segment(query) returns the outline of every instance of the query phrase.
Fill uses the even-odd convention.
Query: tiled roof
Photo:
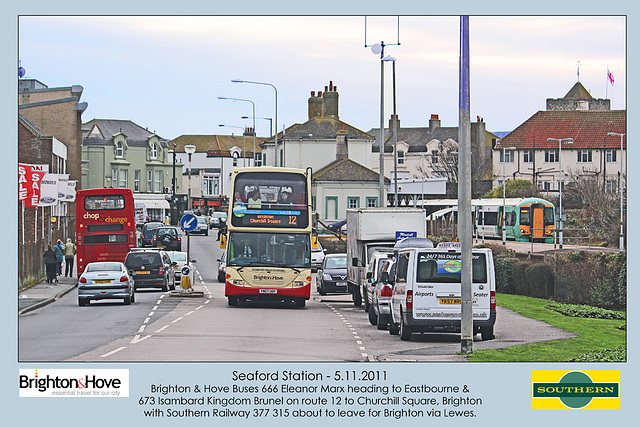
[[[335,117],[314,117],[304,123],[293,125],[287,129],[283,138],[281,132],[278,136],[279,139],[299,138],[324,139],[335,139],[338,132],[342,127],[347,133],[348,139],[375,139],[375,136],[364,132],[342,121]]]
[[[229,155],[230,148],[236,146],[244,150],[246,144],[246,152],[249,153],[253,152],[253,136],[248,136],[244,137],[241,135],[182,135],[170,141],[170,146],[173,147],[173,143],[176,143],[176,152],[184,152],[185,145],[192,145],[196,146],[196,152],[207,152],[210,157],[217,157],[221,155]],[[267,139],[263,137],[256,137],[256,152],[261,152],[261,147],[258,145]]]
[[[316,172],[313,173],[313,181],[356,181],[360,182],[364,181],[369,182],[379,182],[379,174],[371,169],[365,167],[350,159],[343,159],[339,160],[335,160]],[[386,183],[390,182],[389,178],[385,178]]]
[[[573,139],[572,149],[594,149],[603,148],[606,140],[606,148],[620,148],[620,137],[607,136],[607,132],[626,133],[626,110],[580,110],[566,111],[553,110],[549,111],[539,111],[497,143],[495,148],[500,149],[504,147],[514,147],[518,149],[533,149],[535,144],[535,149],[558,148],[558,141],[547,141],[548,137],[558,139],[569,138]],[[626,138],[624,138],[624,145],[626,148]]]
[[[91,131],[96,125],[105,139],[91,137],[85,139],[91,143],[97,145],[100,140],[111,142],[113,136],[121,132],[127,137],[127,144],[132,145],[136,145],[136,143],[145,143],[154,133],[138,125],[130,120],[110,119],[94,119],[83,124],[82,129],[85,134]],[[166,140],[160,137],[160,143],[163,147],[167,148]]]

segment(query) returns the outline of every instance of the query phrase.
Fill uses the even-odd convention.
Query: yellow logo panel
[[[532,409],[620,409],[620,370],[533,370],[531,383]]]

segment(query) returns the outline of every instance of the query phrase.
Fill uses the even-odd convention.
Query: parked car
[[[134,281],[135,290],[142,288],[149,287],[159,287],[164,291],[168,291],[170,284],[174,284],[174,278],[172,261],[166,251],[155,249],[151,249],[133,248],[127,255],[124,263]]]
[[[372,302],[374,289],[375,289],[375,284],[380,281],[379,274],[381,271],[380,267],[382,262],[387,262],[389,255],[393,253],[391,248],[378,247],[370,254],[369,261],[365,268],[365,279],[362,285],[362,296],[364,304],[364,308],[367,313],[370,309],[370,306]]]
[[[172,289],[181,288],[182,284],[182,271],[185,266],[189,268],[190,283],[193,283],[194,266],[193,265],[197,260],[192,259],[187,263],[187,253],[180,251],[167,251],[167,253],[171,259],[174,273],[174,285],[171,287]]]
[[[78,302],[81,307],[89,304],[91,300],[114,299],[123,299],[125,305],[129,305],[135,301],[135,290],[134,281],[123,262],[94,262],[88,264],[85,268],[83,274],[79,277],[78,284]]]
[[[224,212],[213,212],[210,217],[209,223],[209,227],[210,229],[215,228],[219,228],[222,221],[226,222],[227,218],[227,214]]]
[[[316,249],[312,249],[311,256],[311,264],[312,272],[317,272],[318,270],[321,266],[324,260],[325,256],[326,250],[322,248],[322,244],[318,243],[318,248]]]
[[[149,222],[143,224],[141,231],[139,245],[141,247],[148,247],[153,246],[152,242],[156,229],[165,225],[161,222],[157,221]]]
[[[377,329],[382,330],[386,330],[389,324],[390,316],[390,307],[393,289],[393,280],[395,276],[395,259],[387,259],[379,261],[379,268],[377,276],[379,280],[372,285],[373,292],[371,305],[369,309],[369,320],[372,325],[377,325]]]
[[[208,223],[207,225],[206,217],[202,216],[196,216],[197,221],[197,225],[195,229],[190,233],[193,234],[203,234],[207,236],[208,236],[209,230]]]
[[[180,233],[176,227],[168,226],[163,226],[155,229],[155,234],[152,240],[152,246],[163,249],[168,250],[182,251],[181,242],[181,237]]]
[[[344,254],[330,254],[326,255],[321,267],[318,271],[317,278],[317,290],[320,295],[325,295],[329,293],[348,293],[347,278],[347,255],[343,253]]]
[[[225,282],[226,270],[226,256],[227,258],[226,251],[222,253],[222,257],[217,260],[218,262],[218,282],[222,282],[221,283]]]

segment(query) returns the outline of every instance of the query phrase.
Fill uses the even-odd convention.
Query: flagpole
[[[609,75],[609,70],[607,65],[606,83],[605,98],[606,99],[608,99],[608,93]]]

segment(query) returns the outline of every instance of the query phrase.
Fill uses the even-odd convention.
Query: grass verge
[[[467,357],[469,361],[482,362],[564,362],[574,360],[579,360],[588,353],[597,353],[603,351],[622,348],[626,348],[626,330],[620,328],[626,324],[626,320],[618,320],[570,317],[565,316],[546,307],[550,302],[547,300],[508,294],[497,294],[497,304],[530,318],[542,321],[556,327],[578,334],[576,338],[517,346],[500,349],[477,350]],[[599,361],[596,358],[590,361]]]

